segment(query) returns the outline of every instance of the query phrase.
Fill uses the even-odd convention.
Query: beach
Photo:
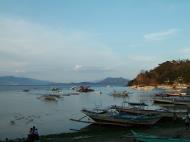
[[[56,134],[44,135],[40,136],[40,141],[43,142],[64,142],[62,141],[71,142],[100,142],[98,141],[105,142],[135,142],[135,139],[131,132],[131,130],[135,131],[136,132],[144,133],[158,136],[162,137],[173,138],[183,138],[190,139],[190,130],[186,130],[183,125],[182,121],[177,123],[174,121],[170,122],[163,122],[151,127],[139,128],[135,127],[131,128],[125,128],[119,127],[107,126],[91,125],[78,131],[76,130],[71,133],[64,133]],[[26,138],[21,138],[19,139],[13,139],[12,142],[24,142]],[[4,142],[6,141],[1,141]]]

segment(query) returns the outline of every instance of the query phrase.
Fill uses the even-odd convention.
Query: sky
[[[151,0],[29,0],[0,0],[0,76],[10,75],[22,77],[27,77],[58,82],[69,82],[92,81],[100,80],[107,77],[122,77],[132,79],[143,70],[149,70],[157,66],[161,63],[168,60],[190,59],[190,0],[159,0],[155,1]]]

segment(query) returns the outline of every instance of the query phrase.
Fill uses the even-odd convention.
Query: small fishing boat
[[[144,142],[190,142],[190,139],[176,138],[161,137],[153,135],[149,135],[141,133],[137,133],[133,131],[131,131],[137,141]]]
[[[93,92],[95,90],[93,89],[88,86],[81,86],[77,89],[75,90],[78,92],[85,93],[89,92]]]
[[[167,96],[170,97],[174,97],[177,96],[175,97],[179,96],[177,97],[186,96],[186,93],[179,92],[175,92],[173,93],[168,93]]]
[[[186,97],[187,95],[187,93],[183,92],[172,92],[168,93],[158,93],[154,95],[157,97]]]
[[[84,109],[83,108],[82,112],[96,122],[104,124],[114,125],[123,126],[132,126],[136,125],[140,126],[151,125],[155,124],[156,122],[160,120],[161,116],[157,114],[132,114],[125,112],[120,112],[115,109],[107,109],[103,110],[96,112],[98,111],[92,111]]]
[[[53,87],[55,88],[51,88],[49,91],[48,95],[52,95],[59,96],[64,94],[63,90],[59,88]]]
[[[173,119],[175,117],[179,118],[180,117],[184,115],[184,113],[172,111],[167,109],[147,109],[140,107],[129,107],[115,106],[111,106],[111,108],[115,108],[116,109],[120,112],[124,112],[135,115],[139,115],[142,114],[140,115],[147,114],[145,115],[152,114],[157,114],[161,116],[161,119]]]
[[[134,106],[148,106],[146,103],[142,102],[128,102],[129,105]]]
[[[60,89],[58,88],[52,88],[51,91],[60,91]]]
[[[183,105],[190,105],[190,100],[188,99],[189,100],[182,98],[184,99],[174,98],[155,98],[153,99],[154,103],[161,104],[168,104]]]

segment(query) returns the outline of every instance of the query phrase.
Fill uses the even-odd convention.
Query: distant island
[[[167,85],[173,85],[171,86],[180,85],[184,85],[189,86],[190,82],[190,60],[174,60],[170,61],[167,61],[160,64],[156,67],[153,69],[149,71],[143,71],[139,74],[138,74],[136,78],[130,81],[129,80],[128,86],[148,86]]]
[[[0,85],[48,85],[52,84],[52,82],[41,80],[34,79],[30,78],[21,77],[9,76],[1,76],[0,79]]]
[[[86,85],[86,86],[90,85],[94,85],[107,86],[107,85],[114,86],[125,86],[127,85],[129,80],[121,77],[116,78],[110,77],[104,79],[99,81],[93,82],[86,82],[70,83],[59,83],[47,81],[34,79],[30,78],[21,77],[9,76],[1,76],[0,79],[0,85],[55,85],[59,86],[63,85],[64,87],[64,85],[75,86]]]

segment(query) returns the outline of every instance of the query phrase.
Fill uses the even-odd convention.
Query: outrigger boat
[[[168,104],[183,105],[190,105],[190,100],[189,99],[187,100],[183,99],[169,98],[171,99],[165,98],[155,98],[153,99],[154,103],[161,104]]]
[[[184,113],[180,113],[175,111],[170,110],[161,108],[159,109],[150,109],[147,104],[146,105],[143,101],[143,103],[125,102],[127,101],[123,102],[122,106],[113,105],[109,108],[115,109],[120,112],[136,115],[143,115],[156,114],[161,116],[161,119],[168,119],[179,118],[184,115]],[[125,104],[127,103],[128,105],[126,106]],[[147,105],[147,109],[146,107]]]
[[[111,125],[124,126],[124,127],[137,125],[138,126],[152,125],[156,123],[156,122],[160,120],[161,116],[157,114],[142,114],[136,115],[138,114],[133,115],[125,112],[119,112],[115,109],[108,109],[96,111],[92,111],[85,109],[82,110],[82,111],[85,115],[89,117],[96,122],[93,123],[98,124],[104,124]],[[73,119],[72,119],[74,121],[83,122],[85,121],[81,121]]]
[[[160,97],[184,97],[188,96],[187,93],[183,92],[172,92],[170,93],[161,93],[155,94],[155,96]]]
[[[131,131],[137,141],[144,142],[190,142],[190,139],[176,138],[161,137],[160,137],[154,135],[150,135],[139,133],[137,133],[133,131]]]
[[[146,115],[153,114],[158,114],[162,117],[161,119],[169,118],[173,118],[175,114],[176,116],[177,114],[176,118],[177,116],[178,118],[178,113],[170,111],[171,110],[163,109],[159,109],[153,110],[140,108],[132,107],[134,108],[124,107],[114,106],[111,108],[114,108],[121,112],[125,112],[129,114],[138,115],[144,115],[142,114]],[[180,114],[179,116],[181,116],[181,112]]]

